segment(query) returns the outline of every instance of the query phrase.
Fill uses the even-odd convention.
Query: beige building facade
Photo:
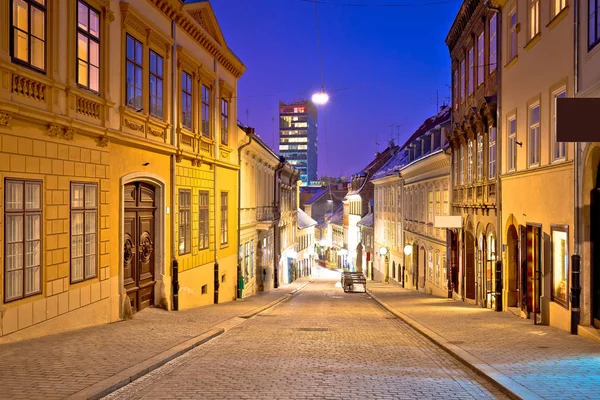
[[[570,330],[570,258],[574,244],[573,144],[556,142],[556,98],[573,97],[573,32],[574,12],[567,2],[510,0],[502,7],[501,61],[502,77],[500,92],[501,110],[501,164],[500,168],[501,190],[501,229],[503,277],[502,308],[539,324],[547,324],[565,330]]]
[[[237,244],[234,232],[237,225],[237,133],[235,129],[237,80],[246,69],[226,45],[209,3],[183,4],[178,0],[122,2],[116,0],[58,1],[4,1],[0,7],[0,77],[0,141],[0,239],[2,271],[0,282],[0,340],[9,341],[114,321],[128,317],[146,307],[181,308],[235,299]],[[178,285],[173,286],[173,258],[178,259]]]

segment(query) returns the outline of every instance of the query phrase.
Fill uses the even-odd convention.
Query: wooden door
[[[154,254],[155,232],[154,220],[155,206],[155,191],[152,186],[142,183],[133,183],[125,185],[124,235],[124,286],[134,312],[139,311],[154,304],[154,286],[155,282],[154,275]]]
[[[475,300],[475,288],[475,243],[473,235],[467,231],[466,238],[465,249],[466,255],[465,259],[466,263],[466,278],[465,276],[466,284],[466,298]]]

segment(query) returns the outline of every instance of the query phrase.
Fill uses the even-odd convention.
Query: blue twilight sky
[[[319,106],[319,175],[350,175],[358,171],[373,158],[378,140],[380,150],[385,148],[393,128],[394,140],[399,130],[401,144],[427,118],[436,112],[436,91],[439,91],[440,106],[450,95],[450,57],[444,41],[461,4],[460,0],[318,0],[318,16],[325,91],[331,96],[326,108]],[[321,88],[314,2],[305,0],[210,0],[228,45],[248,68],[239,82],[238,93],[239,118],[242,123],[255,127],[258,134],[277,151],[278,129],[278,101],[308,97]],[[362,4],[421,4],[409,7],[355,7],[327,3]],[[422,3],[441,3],[428,6]]]

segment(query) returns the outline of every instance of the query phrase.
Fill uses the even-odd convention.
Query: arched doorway
[[[475,282],[475,239],[472,233],[467,231],[465,237],[465,261],[466,265],[465,272],[465,297],[468,299],[475,300],[476,293]]]
[[[479,235],[477,246],[477,264],[476,269],[477,287],[477,297],[476,302],[484,308],[486,301],[486,292],[485,269],[485,237],[482,231]]]
[[[600,329],[600,162],[596,168],[597,173],[594,187],[590,194],[590,253],[591,259],[590,266],[592,290],[591,289],[592,307],[592,322],[595,327]]]
[[[507,261],[508,286],[507,299],[507,307],[519,307],[519,296],[520,286],[518,262],[518,236],[516,227],[511,224],[508,229],[507,236],[507,253],[506,257]]]
[[[395,261],[392,261],[392,278],[396,279],[396,268]]]

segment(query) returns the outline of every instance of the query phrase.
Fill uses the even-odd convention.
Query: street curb
[[[281,303],[286,301],[298,292],[303,289],[313,281],[311,280],[302,285],[294,290],[288,293],[283,294],[281,297],[263,306],[260,306],[247,312],[243,314],[238,315],[239,318],[248,319],[260,313]]]
[[[97,400],[121,388],[178,357],[200,345],[226,332],[222,327],[217,329],[212,329],[187,341],[173,347],[148,359],[124,370],[116,374],[82,390],[66,398],[68,399],[80,399]]]
[[[543,399],[541,397],[485,362],[458,346],[448,342],[445,338],[434,332],[405,314],[397,310],[376,296],[372,290],[368,289],[367,294],[385,309],[409,325],[432,342],[450,354],[479,375],[487,380],[512,399],[518,400],[525,399]]]

